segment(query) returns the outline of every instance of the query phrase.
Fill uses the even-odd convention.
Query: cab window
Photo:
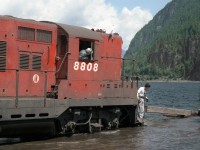
[[[94,59],[94,43],[93,41],[81,40],[79,42],[79,60],[84,60],[89,61]]]

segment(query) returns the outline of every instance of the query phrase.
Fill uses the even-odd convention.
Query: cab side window
[[[79,60],[84,60],[89,61],[94,59],[94,43],[93,41],[81,40],[79,42]]]

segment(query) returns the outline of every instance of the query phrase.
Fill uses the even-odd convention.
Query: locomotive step
[[[98,123],[90,123],[90,125],[96,128],[102,128],[104,126]]]

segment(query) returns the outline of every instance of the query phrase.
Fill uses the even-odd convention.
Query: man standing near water
[[[148,83],[146,83],[144,87],[140,87],[137,92],[138,106],[137,108],[138,112],[137,117],[138,123],[142,124],[145,122],[143,121],[144,115],[144,103],[145,101],[148,102],[148,99],[146,95],[146,91],[150,88],[150,84]]]

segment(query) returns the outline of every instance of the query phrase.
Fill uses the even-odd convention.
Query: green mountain
[[[168,3],[165,8],[158,12],[151,21],[140,30],[135,36],[132,40],[126,53],[124,57],[125,58],[124,65],[124,71],[125,75],[132,75],[132,74],[140,77],[146,79],[171,79],[196,80],[200,80],[200,0],[172,0],[172,2]],[[133,68],[133,62],[125,59],[135,59],[134,66]]]

